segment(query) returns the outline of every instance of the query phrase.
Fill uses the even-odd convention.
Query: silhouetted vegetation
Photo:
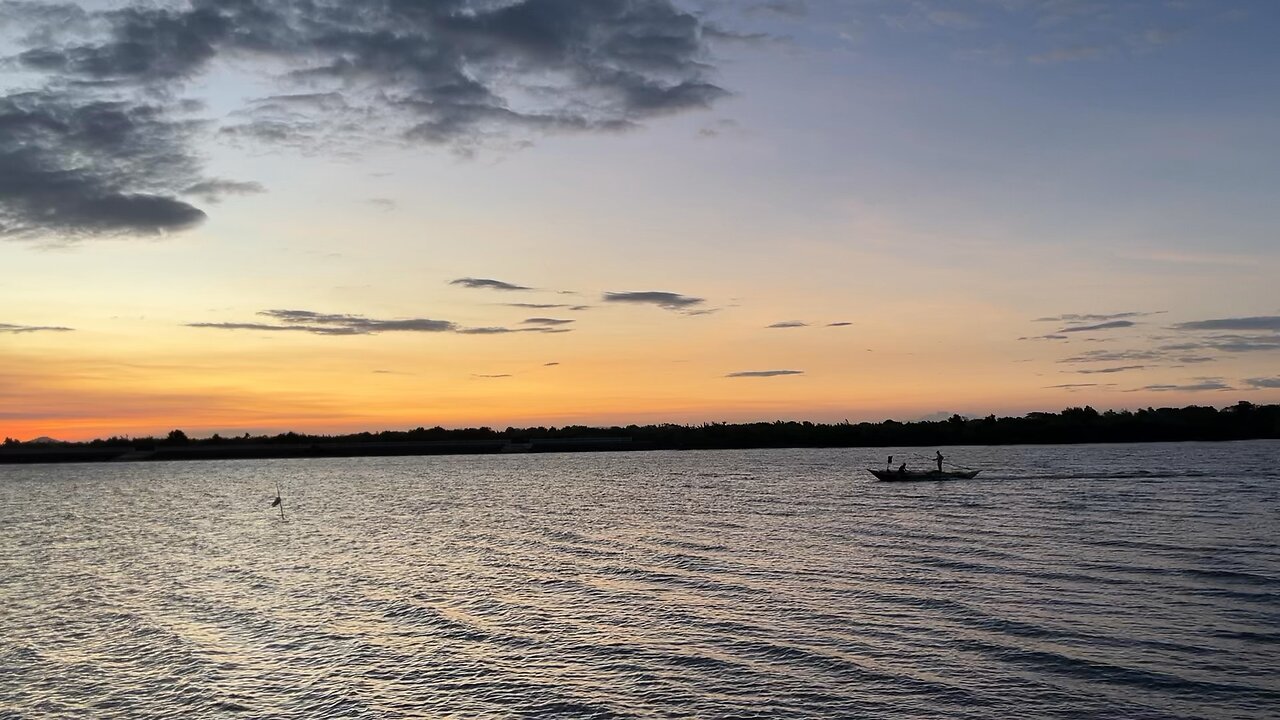
[[[187,459],[237,457],[291,457],[487,453],[513,451],[552,452],[556,451],[818,447],[890,447],[972,445],[1102,443],[1180,441],[1213,441],[1280,438],[1280,405],[1259,405],[1243,402],[1223,408],[1200,406],[1099,412],[1091,407],[1070,407],[1058,413],[1034,412],[1021,417],[968,418],[957,415],[942,421],[897,422],[893,421],[830,424],[789,421],[732,424],[728,423],[636,425],[606,427],[570,426],[493,429],[488,427],[453,429],[438,427],[326,436],[290,432],[269,436],[192,438],[177,428],[162,438],[113,437],[80,443],[60,443],[43,440],[22,443],[7,437],[0,449],[0,462],[43,462],[124,459]]]

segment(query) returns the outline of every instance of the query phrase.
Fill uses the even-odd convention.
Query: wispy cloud
[[[184,189],[182,194],[199,198],[211,203],[216,203],[229,196],[241,196],[259,194],[266,192],[265,188],[261,183],[249,181],[244,182],[221,179],[209,179],[194,184]]]
[[[1147,366],[1141,365],[1130,365],[1096,369],[1086,369],[1073,371],[1078,374],[1109,374],[1143,369]]]
[[[1027,57],[1032,63],[1041,64],[1054,64],[1094,60],[1102,58],[1106,53],[1106,49],[1097,45],[1079,45],[1075,46],[1056,48],[1043,53],[1035,54]]]
[[[546,326],[557,326],[570,324],[575,322],[575,320],[569,319],[562,319],[542,317],[527,318],[521,322],[524,324]]]
[[[1057,361],[1061,363],[1123,362],[1128,361],[1150,361],[1163,359],[1164,355],[1159,352],[1151,350],[1132,350],[1120,351],[1096,350],[1082,353]]]
[[[1072,313],[1055,316],[1035,318],[1034,322],[1075,323],[1086,323],[1103,322],[1149,316],[1163,313],[1165,311],[1148,312],[1129,311],[1120,313],[1102,314],[1078,314]]]
[[[1184,384],[1156,384],[1144,386],[1126,392],[1138,392],[1142,391],[1157,392],[1198,392],[1234,390],[1232,386],[1226,384],[1222,378],[1211,377],[1209,378],[1196,378],[1195,382]]]
[[[808,323],[800,321],[782,321],[780,322],[776,322],[767,326],[766,329],[778,329],[795,328],[808,327]]]
[[[534,288],[493,279],[465,277],[453,280],[448,284],[461,286],[476,289],[490,289],[504,291],[528,291]]]
[[[689,311],[705,302],[703,298],[694,297],[666,291],[636,291],[632,292],[605,292],[602,297],[602,301],[608,303],[643,304],[653,305],[664,309],[678,311]]]
[[[1075,391],[1092,388],[1104,388],[1115,387],[1115,383],[1098,384],[1100,383],[1068,383],[1046,386],[1045,389],[1060,389],[1070,391]]]
[[[1262,389],[1280,389],[1280,377],[1260,377],[1256,378],[1248,378],[1243,382],[1251,388]]]
[[[767,378],[787,376],[803,375],[805,371],[795,370],[762,370],[758,371],[742,371],[729,373],[724,376],[728,378]]]
[[[35,326],[0,323],[0,333],[13,334],[20,334],[40,332],[69,332],[74,330],[68,327],[54,326]]]
[[[837,322],[826,323],[826,327],[844,327],[853,325],[854,323],[846,321],[841,321]]]
[[[1224,318],[1178,323],[1173,326],[1176,330],[1193,331],[1242,331],[1247,332],[1268,331],[1280,333],[1280,316],[1254,316],[1252,317]]]
[[[187,323],[188,327],[213,329],[270,332],[297,332],[330,336],[370,335],[391,332],[437,333],[454,333],[468,335],[493,335],[515,333],[553,333],[570,332],[566,329],[542,326],[523,328],[489,327],[463,327],[452,321],[425,318],[375,319],[358,315],[321,313],[304,310],[275,309],[256,313],[280,324],[260,322],[211,322]]]
[[[1068,326],[1057,330],[1058,334],[1066,333],[1089,332],[1135,327],[1136,322],[1125,320],[1116,320],[1107,322],[1085,325]]]

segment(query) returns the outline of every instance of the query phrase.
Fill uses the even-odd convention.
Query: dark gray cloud
[[[767,326],[766,329],[780,329],[793,328],[808,327],[808,323],[800,321],[782,321],[780,322],[776,322]]]
[[[1074,391],[1091,388],[1102,388],[1115,387],[1114,383],[1099,384],[1097,383],[1067,383],[1048,386],[1045,386],[1046,389],[1061,389],[1069,391]]]
[[[1196,382],[1185,384],[1156,384],[1144,386],[1126,392],[1138,392],[1142,391],[1159,392],[1192,392],[1233,390],[1234,388],[1224,382],[1222,378],[1196,378]]]
[[[1096,369],[1087,369],[1075,371],[1078,374],[1108,374],[1143,369],[1147,366],[1141,365],[1130,365],[1126,366],[1121,366]]]
[[[1225,318],[1179,323],[1173,326],[1176,330],[1197,331],[1227,331],[1264,332],[1268,331],[1280,333],[1280,316],[1255,316],[1251,317]]]
[[[212,179],[199,182],[184,189],[181,194],[196,197],[211,203],[216,203],[228,196],[240,196],[258,194],[265,192],[265,187],[257,182],[244,182],[221,179]]]
[[[1280,377],[1262,377],[1258,378],[1251,378],[1244,380],[1245,384],[1252,388],[1261,389],[1280,389]]]
[[[527,134],[626,130],[661,115],[708,107],[728,94],[715,83],[707,37],[715,33],[707,23],[672,0],[456,0],[353,3],[342,0],[191,0],[186,4],[161,5],[137,1],[102,10],[39,2],[4,2],[0,16],[20,42],[6,63],[41,79],[36,92],[0,95],[0,232],[10,235],[87,236],[168,232],[189,228],[205,217],[201,210],[176,198],[182,190],[204,184],[192,145],[193,127],[170,116],[171,100],[220,61],[260,62],[263,69],[284,71],[275,79],[300,91],[252,101],[222,135],[292,145],[349,136],[448,146],[460,151]]]
[[[689,311],[706,301],[702,298],[692,297],[676,293],[661,291],[640,291],[636,292],[606,292],[602,297],[602,301],[612,303],[645,304],[654,305],[668,310]]]
[[[850,326],[854,324],[854,323],[846,321],[841,321],[839,322],[835,322],[827,323],[825,327],[841,327]]]
[[[1136,325],[1136,322],[1125,320],[1116,320],[1107,322],[1085,325],[1069,326],[1062,328],[1057,331],[1058,334],[1066,333],[1089,332],[1132,327]]]
[[[575,322],[575,320],[569,319],[562,319],[542,317],[534,317],[523,320],[522,324],[545,326],[557,326],[570,324]]]
[[[1046,334],[1048,335],[1034,336],[1026,336],[1020,337],[1017,339],[1021,341],[1050,340],[1066,340],[1070,339],[1068,336],[1056,334]]]
[[[34,326],[0,323],[0,333],[9,334],[22,334],[40,332],[68,332],[73,330],[73,328],[57,326]]]
[[[743,371],[726,374],[725,377],[730,378],[765,378],[800,375],[804,374],[804,371],[794,370],[765,370],[761,371]]]
[[[450,284],[476,289],[491,289],[505,291],[528,291],[534,289],[532,288],[492,279],[467,277],[453,280]]]
[[[205,212],[177,198],[182,189],[199,183],[196,160],[186,147],[195,124],[178,119],[160,105],[87,99],[63,92],[41,91],[0,96],[0,237],[56,237],[65,242],[89,236],[150,235],[187,229],[203,221]]]
[[[527,309],[574,309],[571,306],[563,304],[522,303],[502,303],[503,306]]]
[[[562,333],[570,330],[553,327],[508,328],[504,327],[465,327],[451,321],[422,318],[384,319],[367,318],[361,315],[320,313],[305,310],[273,309],[256,313],[275,322],[232,322],[188,323],[189,327],[231,330],[242,330],[276,332],[299,332],[330,336],[369,335],[391,332],[436,333],[454,333],[468,335],[494,335],[516,333]]]

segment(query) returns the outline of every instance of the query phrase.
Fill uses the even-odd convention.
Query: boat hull
[[[891,482],[910,481],[935,481],[972,479],[978,475],[980,471],[911,471],[881,470],[867,469],[871,474],[881,481]]]

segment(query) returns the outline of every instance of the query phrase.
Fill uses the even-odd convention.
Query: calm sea
[[[972,481],[878,484],[860,468],[882,467],[889,452],[922,468],[929,462],[920,450],[786,450],[340,459],[0,467],[0,718],[271,718],[528,717],[573,718],[1280,718],[1280,442],[1065,447],[951,448],[947,458],[984,470]],[[286,520],[269,506],[280,483]]]

